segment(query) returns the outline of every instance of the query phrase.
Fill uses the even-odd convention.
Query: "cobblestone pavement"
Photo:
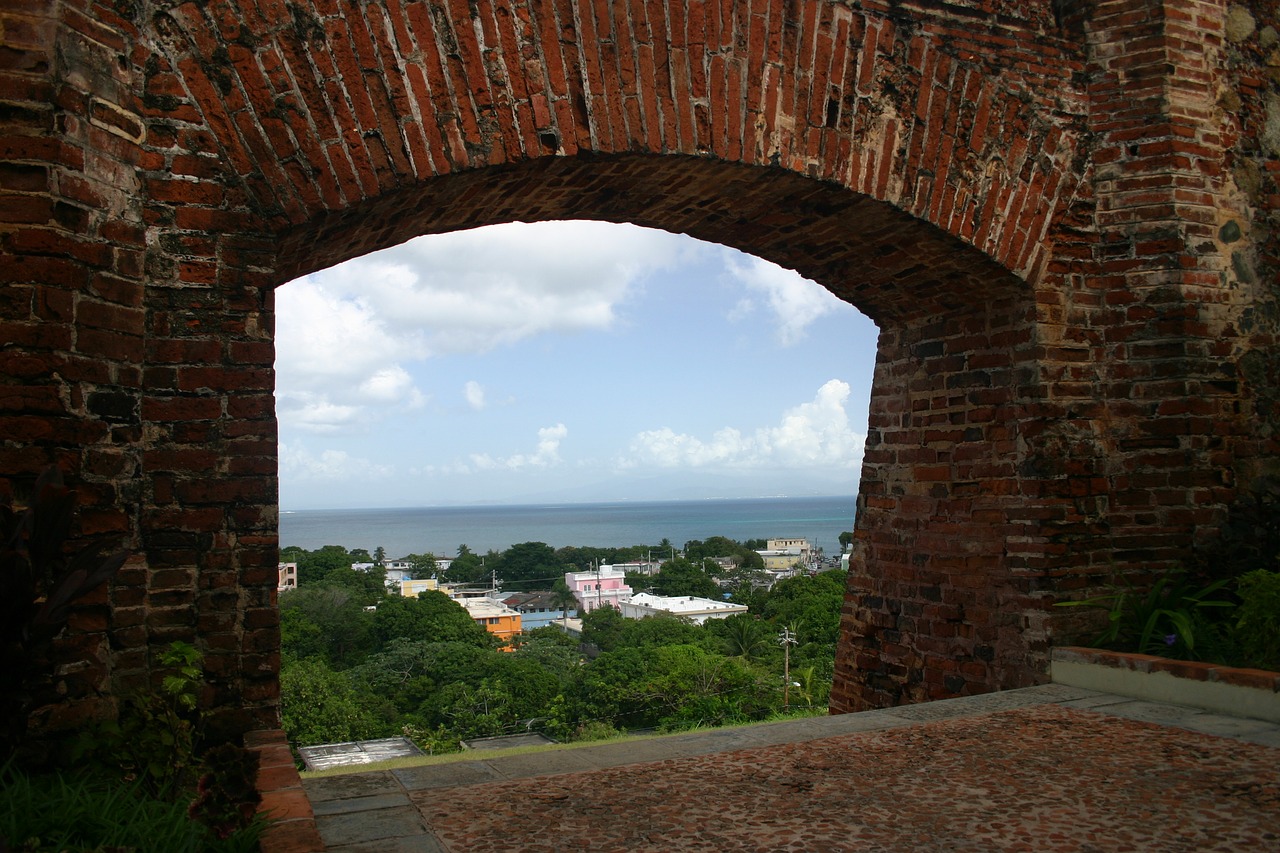
[[[330,851],[480,853],[487,851],[1188,851],[1280,850],[1280,725],[1054,685],[909,707],[530,755],[494,758],[418,768],[306,780],[322,837]]]

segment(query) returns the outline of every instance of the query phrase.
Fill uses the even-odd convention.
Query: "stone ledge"
[[[258,789],[263,798],[257,812],[270,820],[270,825],[261,838],[260,853],[322,853],[325,849],[317,828],[312,807],[303,788],[284,732],[280,730],[262,730],[246,733],[244,746],[259,753]]]
[[[1058,647],[1052,651],[1051,675],[1053,682],[1143,699],[1190,706],[1231,715],[1248,717],[1280,723],[1280,673],[1254,669],[1235,668],[1193,661],[1174,660],[1155,656],[1081,647]]]

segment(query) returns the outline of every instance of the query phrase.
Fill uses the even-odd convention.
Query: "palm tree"
[[[562,629],[567,621],[567,612],[571,607],[576,609],[578,602],[575,593],[571,590],[563,579],[557,579],[552,586],[551,594],[552,602],[562,608]]]
[[[758,655],[769,645],[762,624],[755,618],[743,615],[734,615],[725,620],[724,646],[728,656],[747,660]]]

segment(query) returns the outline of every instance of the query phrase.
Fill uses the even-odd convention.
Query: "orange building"
[[[477,624],[504,641],[504,650],[510,650],[512,640],[522,633],[522,618],[520,613],[499,601],[489,598],[454,599],[467,610]]]

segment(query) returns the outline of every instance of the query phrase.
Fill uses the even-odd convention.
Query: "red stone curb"
[[[312,808],[301,783],[285,734],[282,730],[263,730],[246,733],[244,746],[259,753],[260,761],[257,783],[262,799],[257,812],[269,819],[270,825],[260,840],[260,853],[322,853],[325,849],[317,829]]]
[[[1180,678],[1199,681],[1220,683],[1280,693],[1280,673],[1255,669],[1237,668],[1195,661],[1174,660],[1145,654],[1128,653],[1092,648],[1071,646],[1054,648],[1052,656],[1054,660],[1072,663],[1099,665],[1145,673],[1164,672]]]

